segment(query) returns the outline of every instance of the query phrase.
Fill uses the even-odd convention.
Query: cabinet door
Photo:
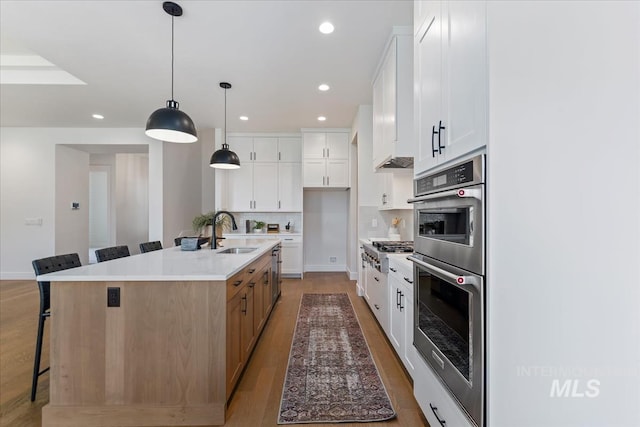
[[[243,163],[252,162],[253,142],[253,137],[235,136],[227,136],[227,142],[229,145],[229,149],[237,154],[240,160],[241,166]],[[221,148],[219,147],[216,143],[216,147]]]
[[[442,70],[441,27],[440,2],[434,2],[425,23],[424,30],[418,34],[415,44],[414,63],[414,74],[416,83],[414,97],[414,112],[417,144],[414,161],[414,170],[417,175],[437,165],[439,160],[437,151],[438,138],[432,131],[438,131],[439,122],[442,118],[441,96],[442,92]]]
[[[293,137],[284,137],[282,138],[278,138],[278,151],[279,149],[278,159],[279,161],[288,162],[302,162],[302,142],[301,138]]]
[[[302,192],[302,176],[301,163],[278,163],[278,210],[283,211],[302,211]]]
[[[443,45],[443,86],[445,90],[443,97],[445,127],[444,134],[447,148],[443,150],[444,160],[449,161],[466,154],[486,144],[487,103],[486,50],[486,28],[485,23],[486,7],[484,2],[468,1],[452,1],[444,3],[442,13],[448,23],[443,29],[442,41]]]
[[[274,162],[278,161],[278,138],[274,137],[253,137],[253,160],[256,162]]]
[[[326,182],[326,186],[331,187],[349,187],[349,167],[348,160],[342,160],[328,159],[326,162],[326,169],[327,175]]]
[[[244,292],[240,292],[227,303],[226,347],[226,396],[228,398],[233,388],[241,373],[243,364],[242,354],[241,333],[241,319],[243,315],[241,310],[244,303],[242,299]]]
[[[383,147],[389,147],[385,150],[387,155],[391,155],[393,145],[396,141],[397,130],[396,123],[396,98],[397,88],[396,84],[397,80],[396,67],[397,38],[394,37],[385,58],[383,73],[384,78],[383,91],[383,114],[384,118],[383,131]]]
[[[287,243],[286,237],[282,246],[282,274],[302,274],[302,242],[291,243]]]
[[[253,206],[253,163],[247,162],[238,169],[228,170],[227,175],[229,184],[228,188],[227,197],[229,210],[234,211],[244,211],[251,210]]]
[[[326,136],[326,158],[331,159],[349,159],[349,135],[346,133],[327,133]]]
[[[414,320],[413,317],[414,311],[413,302],[414,304],[412,286],[413,285],[409,285],[409,288],[405,289],[405,294],[403,303],[404,307],[404,314],[405,324],[403,344],[401,358],[408,372],[414,378],[415,364],[416,357],[418,357],[417,352],[413,344],[413,324]]]
[[[326,178],[326,161],[322,159],[317,160],[304,160],[303,167],[303,187],[321,187],[325,186]]]
[[[248,360],[254,341],[254,288],[247,285],[245,291],[241,293],[241,311],[242,315],[241,320],[241,344],[242,360],[244,361]]]
[[[390,292],[389,299],[389,308],[390,312],[389,321],[389,333],[388,337],[394,348],[398,356],[402,358],[402,351],[404,344],[404,331],[405,327],[404,322],[404,312],[400,310],[401,295],[402,295],[401,287],[395,273],[390,273],[388,277],[389,281],[389,288]]]
[[[271,268],[269,265],[264,268],[260,274],[260,284],[256,286],[261,286],[263,289],[263,301],[262,310],[264,321],[265,323],[270,311],[272,307],[271,277]]]
[[[373,102],[372,106],[373,112],[372,147],[373,166],[374,170],[384,159],[383,138],[384,117],[383,96],[384,90],[383,86],[384,82],[383,73],[382,69],[373,85]]]
[[[253,328],[253,332],[254,336],[257,336],[264,323],[265,319],[264,310],[264,306],[265,290],[262,283],[262,278],[261,273],[253,276],[249,285],[253,286],[254,292],[254,305]]]
[[[303,159],[321,159],[325,158],[326,152],[326,133],[304,133],[303,136]]]
[[[278,163],[254,163],[253,183],[252,184],[253,190],[254,210],[261,211],[276,211],[278,207],[278,197],[277,193],[278,185]]]

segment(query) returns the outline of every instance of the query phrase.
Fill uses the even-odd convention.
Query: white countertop
[[[212,251],[208,246],[196,251],[182,251],[180,247],[173,247],[164,249],[70,269],[38,276],[37,281],[178,281],[182,280],[195,281],[224,281],[258,258],[279,243],[280,239],[233,239],[223,242],[226,246]],[[219,254],[218,252],[229,247],[257,247],[255,251],[244,254]]]
[[[233,239],[246,237],[255,238],[278,238],[282,236],[300,236],[303,234],[299,232],[291,232],[281,231],[277,233],[236,233],[238,232],[223,233],[223,237],[228,238],[233,238]]]

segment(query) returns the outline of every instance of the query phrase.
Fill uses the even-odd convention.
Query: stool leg
[[[44,328],[44,324],[46,317],[41,314],[40,316],[38,328],[36,347],[34,365],[32,384],[31,399],[32,402],[35,401],[38,380],[40,365],[42,345]]]

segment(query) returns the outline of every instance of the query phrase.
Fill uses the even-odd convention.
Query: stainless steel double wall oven
[[[485,191],[484,156],[480,155],[433,174],[417,178],[414,182],[415,198],[410,200],[414,206],[414,254],[408,258],[414,263],[415,308],[414,313],[414,343],[420,354],[477,425],[483,425],[484,409],[484,342],[485,338],[484,323],[485,231],[485,214],[484,195]]]

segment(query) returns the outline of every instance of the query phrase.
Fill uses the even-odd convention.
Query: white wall
[[[89,154],[66,146],[56,145],[55,151],[55,254],[78,253],[82,264],[88,263],[89,233]],[[79,203],[79,209],[71,209],[72,202]]]
[[[0,278],[5,279],[29,279],[34,277],[31,260],[53,255],[56,251],[55,215],[56,145],[61,144],[147,144],[149,140],[141,129],[67,128],[0,128],[0,168],[1,172],[0,191]],[[42,218],[42,225],[38,226],[25,225],[25,218]]]
[[[489,168],[487,183],[489,218],[487,302],[488,340],[488,425],[497,427],[516,426],[640,426],[640,174],[640,2],[489,2],[490,113]],[[567,396],[551,394],[553,381],[571,381]],[[591,397],[584,395],[588,380],[598,381]]]
[[[202,149],[200,141],[192,144],[183,144],[163,143],[163,172],[162,176],[163,186],[163,207],[162,211],[163,229],[163,247],[169,247],[174,245],[173,239],[179,236],[181,231],[192,229],[192,219],[201,213],[202,201]]]
[[[115,174],[116,233],[116,245],[127,245],[131,254],[140,253],[139,244],[143,242],[149,241],[149,193],[148,189],[149,183],[149,167],[148,154],[132,153],[116,153],[115,158],[116,170]]]
[[[347,227],[349,191],[341,190],[304,190],[303,220],[304,267],[304,271],[346,271],[347,247]],[[330,263],[329,257],[336,257],[336,263]]]
[[[116,166],[115,153],[110,154],[90,154],[90,171],[97,170],[107,172],[109,177],[108,188],[109,195],[104,195],[108,198],[109,212],[107,213],[109,222],[108,229],[109,235],[107,236],[106,243],[97,242],[97,245],[93,245],[90,238],[90,248],[95,247],[101,247],[116,245],[116,204],[115,200],[116,196]],[[93,194],[90,187],[90,203],[93,203]],[[100,195],[95,196],[100,197]]]

